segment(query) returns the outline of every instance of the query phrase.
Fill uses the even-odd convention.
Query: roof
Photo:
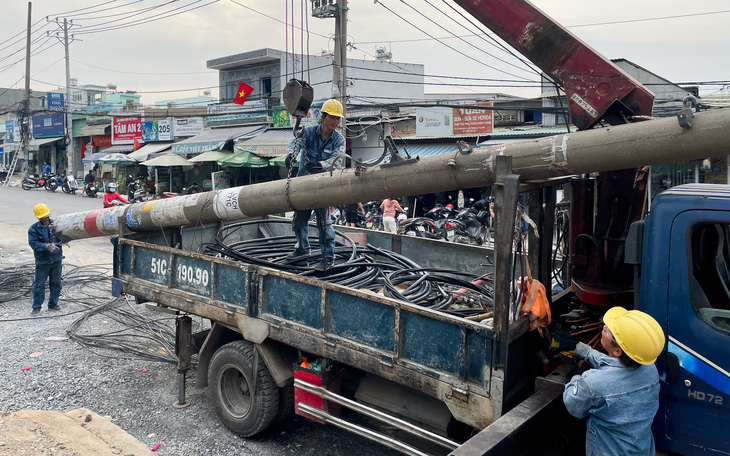
[[[81,136],[91,136],[100,135],[98,136],[109,134],[111,124],[100,124],[98,125],[93,125],[82,127],[81,126],[80,133]]]
[[[52,138],[41,138],[37,139],[35,138],[30,140],[28,145],[29,149],[37,150],[40,146],[44,145],[60,140],[65,139],[62,137],[54,137]]]
[[[222,128],[209,130],[200,135],[195,136],[173,144],[172,147],[172,152],[179,155],[188,154],[197,154],[214,150],[219,150],[224,147],[227,141],[242,137],[242,136],[254,134],[263,129],[260,125],[231,128]]]
[[[286,154],[286,149],[289,144],[294,138],[292,129],[287,128],[285,129],[270,129],[252,138],[236,141],[235,146],[235,151],[246,150],[252,152],[260,156],[277,156]]]
[[[113,153],[125,153],[132,152],[134,148],[134,147],[133,143],[128,145],[114,145],[110,147],[106,148],[102,150],[103,152],[108,154]]]
[[[158,153],[170,148],[172,145],[172,143],[167,142],[165,143],[150,143],[146,144],[136,151],[130,153],[129,156],[139,161],[144,161],[148,159],[150,155]]]

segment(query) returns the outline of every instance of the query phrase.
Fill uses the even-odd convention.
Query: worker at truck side
[[[299,156],[299,164],[297,176],[303,176],[322,172],[333,166],[341,166],[339,156],[345,155],[345,139],[337,130],[343,115],[343,108],[340,102],[334,99],[329,99],[321,107],[321,121],[319,125],[305,127],[301,136],[294,139],[287,148],[286,166],[290,168],[295,157]],[[322,260],[314,267],[319,271],[324,271],[328,269],[334,264],[335,234],[332,226],[331,209],[327,207],[314,210],[316,216]],[[293,261],[305,258],[310,255],[310,245],[308,239],[308,223],[312,210],[296,210],[293,219],[293,227],[297,240],[297,248],[285,258]]]
[[[582,343],[577,344],[575,357],[586,361],[592,368],[581,375],[575,375],[565,388],[563,398],[568,411],[577,418],[587,418],[586,455],[654,456],[655,448],[651,426],[659,404],[659,377],[654,363],[664,347],[665,337],[660,325],[649,314],[636,310],[629,311],[620,307],[614,307],[605,314],[601,343],[608,356]]]
[[[62,286],[61,279],[63,254],[60,240],[54,236],[52,232],[53,222],[50,218],[50,210],[47,205],[41,203],[34,206],[33,211],[38,221],[29,227],[28,234],[28,242],[34,253],[35,259],[35,275],[32,287],[33,295],[32,316],[39,316],[45,297],[45,287],[48,280],[50,293],[48,304],[48,309],[57,311],[61,310],[58,302]]]

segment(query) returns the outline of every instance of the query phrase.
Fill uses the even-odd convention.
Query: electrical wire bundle
[[[21,265],[11,269],[4,269],[0,274],[0,303],[15,301],[31,294],[31,287],[35,271],[34,265]]]
[[[260,220],[231,224],[219,230],[216,235],[215,242],[203,246],[204,253],[256,265],[263,266],[305,276],[315,277],[326,282],[382,294],[387,297],[458,316],[483,314],[492,310],[494,302],[492,275],[479,276],[454,270],[434,268],[423,268],[405,256],[369,245],[359,246],[342,232],[336,231],[335,264],[325,272],[317,272],[311,264],[315,264],[321,257],[318,240],[310,239],[312,255],[308,258],[293,261],[286,259],[286,255],[293,251],[296,241],[295,236],[276,236],[252,239],[242,239],[240,231],[248,225],[265,223]],[[288,220],[266,220],[267,224],[285,223],[290,224]]]

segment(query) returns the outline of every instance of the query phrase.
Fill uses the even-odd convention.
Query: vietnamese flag
[[[138,140],[135,137],[134,142],[133,151],[134,151],[138,150],[141,146]]]
[[[248,96],[252,93],[254,89],[242,81],[240,81],[239,85],[238,90],[234,99],[233,102],[240,105],[244,104]]]
[[[80,140],[80,155],[81,159],[85,158],[85,154],[87,149],[83,141],[84,140]]]

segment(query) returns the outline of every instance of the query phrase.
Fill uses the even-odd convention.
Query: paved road
[[[79,193],[72,195],[63,193],[60,189],[55,192],[50,192],[43,189],[37,189],[26,191],[19,187],[0,187],[0,226],[4,230],[0,242],[14,244],[23,248],[27,246],[27,228],[37,220],[33,213],[33,207],[40,202],[48,205],[51,211],[51,218],[63,214],[88,211],[102,207],[102,199],[82,197]],[[111,264],[112,256],[112,249],[108,238],[95,238],[72,242],[65,250],[66,261],[73,264],[81,264],[86,263],[95,264],[100,263]]]

